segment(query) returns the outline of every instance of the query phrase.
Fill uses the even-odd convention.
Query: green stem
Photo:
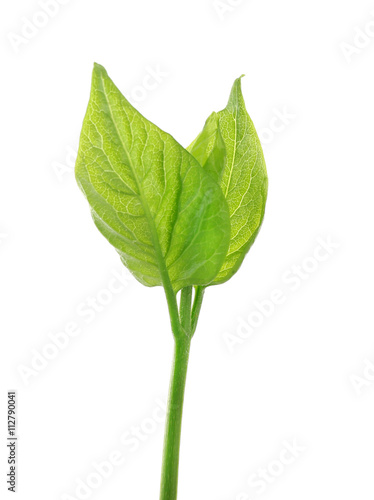
[[[179,456],[182,418],[184,395],[190,346],[191,339],[186,335],[175,339],[175,346],[173,363],[170,386],[165,432],[161,481],[160,500],[176,500],[177,496]]]
[[[195,289],[195,294],[194,301],[192,309],[191,318],[191,329],[192,335],[193,335],[196,329],[197,324],[202,304],[205,290],[205,287],[201,286],[196,286]]]
[[[181,324],[179,318],[178,308],[176,296],[170,284],[165,279],[164,284],[164,288],[167,301],[172,330],[173,334],[175,338],[179,337],[182,333],[182,329]]]
[[[191,328],[191,310],[192,290],[192,286],[182,288],[181,294],[180,309],[180,321],[183,328],[187,335],[189,335]]]
[[[204,287],[196,287],[193,307],[191,309],[192,295],[192,286],[181,289],[180,309],[178,317],[176,317],[176,296],[167,290],[166,295],[168,302],[175,342],[167,412],[165,428],[164,446],[162,466],[160,500],[177,500],[177,495],[180,445],[183,405],[191,338],[195,329],[200,310],[204,292]]]

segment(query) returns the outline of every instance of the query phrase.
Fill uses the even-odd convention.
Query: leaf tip
[[[238,108],[237,107],[239,102],[244,100],[243,99],[241,87],[241,79],[246,75],[242,74],[241,76],[236,79],[235,80],[232,86],[228,102],[226,109],[230,110]]]
[[[104,74],[106,75],[107,73],[104,67],[98,63],[94,62],[93,72],[99,74]]]
[[[243,74],[240,76],[234,81],[233,88],[237,88],[241,89],[241,79],[246,76]]]

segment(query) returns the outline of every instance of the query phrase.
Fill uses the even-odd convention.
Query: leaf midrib
[[[229,173],[228,184],[227,182],[225,197],[227,199],[228,192],[231,181],[234,164],[236,158],[236,154],[237,148],[236,148],[237,128],[237,110],[235,110],[235,114],[233,114],[234,118],[235,129],[234,142],[234,147],[233,156]],[[231,214],[230,217],[231,219]]]

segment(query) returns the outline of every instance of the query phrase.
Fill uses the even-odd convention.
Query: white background
[[[72,0],[59,4],[53,17],[43,16],[37,0],[1,3],[1,180],[0,184],[1,360],[1,497],[6,491],[6,391],[18,390],[18,499],[61,500],[85,498],[76,489],[80,481],[101,482],[92,463],[106,461],[116,449],[124,459],[99,486],[86,493],[86,499],[158,499],[163,434],[162,411],[155,409],[166,399],[173,344],[163,290],[143,287],[129,276],[123,290],[109,297],[108,286],[120,287],[112,272],[123,272],[118,256],[92,224],[87,203],[73,180],[72,161],[89,95],[92,62],[101,62],[117,85],[144,115],[187,146],[201,129],[208,114],[225,106],[233,80],[245,72],[242,84],[247,107],[263,141],[269,176],[267,211],[261,233],[237,275],[228,284],[208,289],[192,350],[186,391],[180,466],[179,500],[301,499],[373,499],[374,433],[374,364],[373,272],[374,3],[361,0],[269,1],[252,0],[126,1]],[[256,301],[270,300],[277,288],[285,297],[249,336],[248,317],[255,318]],[[81,332],[56,353],[48,350],[51,338],[74,321]],[[108,301],[93,319],[80,315],[90,297]],[[56,355],[32,372],[35,352]],[[269,479],[253,488],[247,478],[257,478],[264,468]],[[334,244],[329,254],[318,249],[321,239]],[[285,451],[285,441],[300,448],[295,457]],[[142,438],[127,439],[139,426]],[[33,30],[27,23],[46,24]],[[159,71],[158,81],[146,76]],[[230,351],[227,339],[237,339]]]

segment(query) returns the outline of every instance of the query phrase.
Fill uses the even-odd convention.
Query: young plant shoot
[[[166,423],[161,482],[160,500],[175,500],[177,496],[178,468],[183,403],[190,344],[196,328],[205,290],[210,286],[224,283],[236,273],[259,231],[264,215],[268,181],[262,148],[253,124],[246,110],[241,90],[241,77],[234,82],[226,108],[209,116],[202,131],[187,149],[181,146],[175,139],[142,116],[119,91],[102,66],[95,64],[93,71],[91,93],[82,129],[76,167],[76,179],[90,206],[93,219],[98,229],[116,249],[123,263],[143,286],[164,286],[175,345]]]

